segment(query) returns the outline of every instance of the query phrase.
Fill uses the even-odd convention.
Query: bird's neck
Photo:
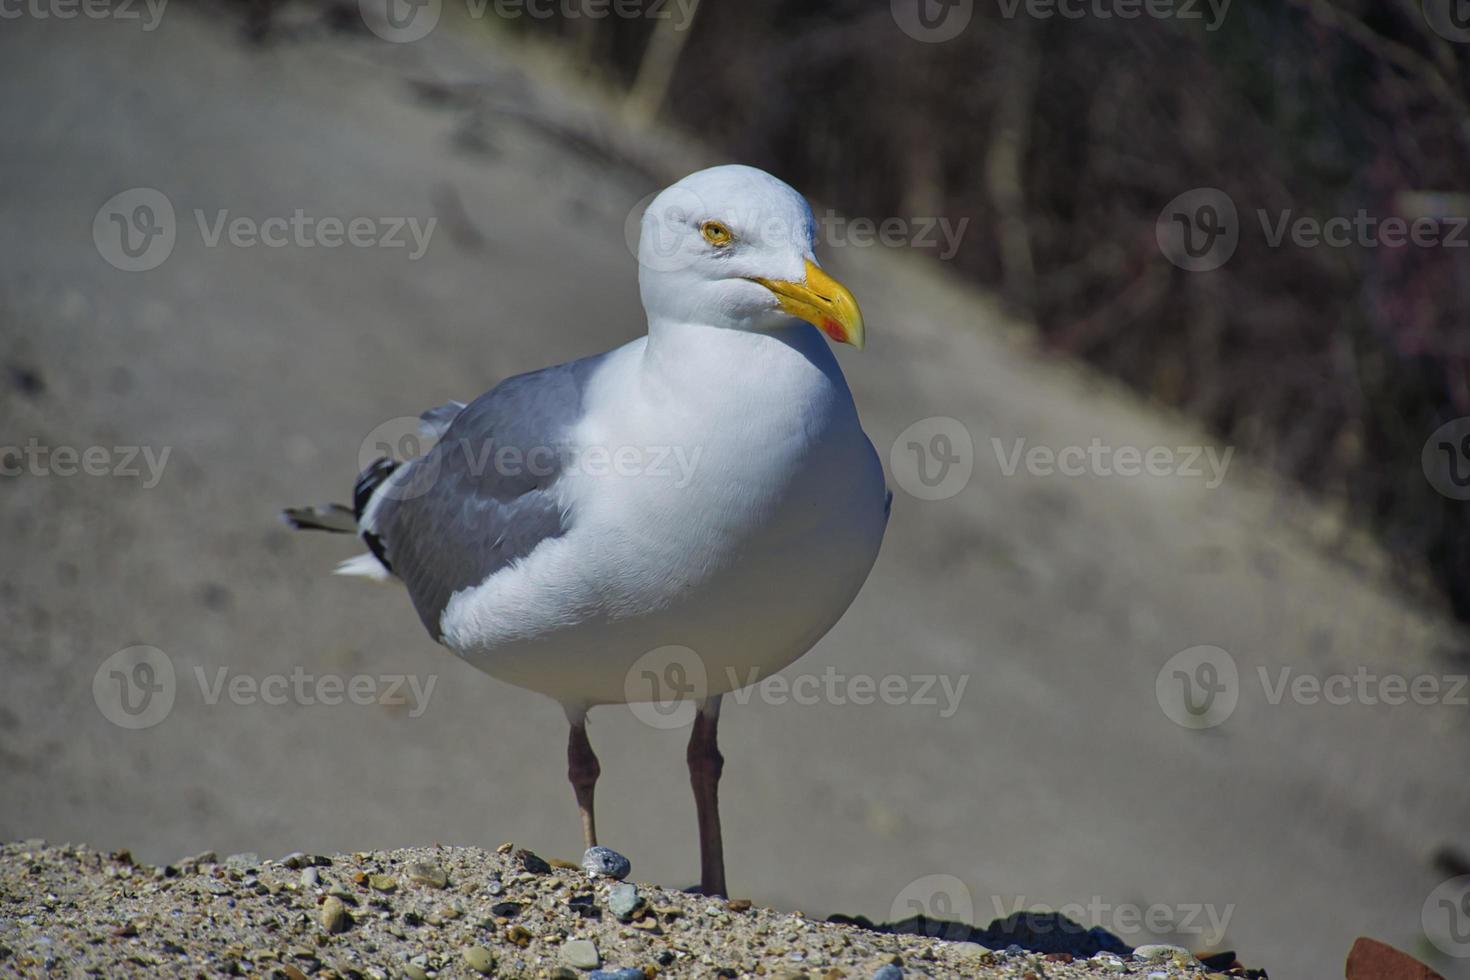
[[[698,413],[748,421],[773,416],[835,419],[846,418],[856,425],[856,412],[846,381],[825,339],[815,328],[794,319],[788,325],[769,330],[753,331],[665,321],[651,323],[640,369],[642,388],[648,405],[658,411],[657,405],[676,414]]]
[[[784,373],[809,374],[815,371],[846,386],[839,367],[827,343],[817,330],[804,322],[793,319],[787,325],[765,330],[748,330],[663,319],[651,319],[644,356],[644,372],[669,379],[687,378],[705,385],[712,376],[733,381],[749,378],[756,381],[765,376],[776,383]]]

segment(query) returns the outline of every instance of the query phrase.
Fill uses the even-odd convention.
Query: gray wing
[[[456,412],[452,403],[425,414],[425,424],[443,429],[440,441],[427,453],[396,468],[368,501],[360,526],[363,537],[378,556],[406,586],[423,623],[436,639],[441,638],[440,616],[453,593],[478,584],[531,551],[541,542],[564,534],[571,519],[551,493],[567,459],[569,431],[582,416],[585,383],[598,358],[589,358],[508,379]]]

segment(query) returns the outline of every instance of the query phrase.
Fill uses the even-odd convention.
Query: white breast
[[[702,662],[709,694],[720,693],[785,667],[812,646],[847,609],[875,560],[887,516],[881,466],[858,422],[852,399],[830,352],[815,330],[804,326],[774,335],[702,328],[628,345],[612,355],[587,392],[587,415],[577,433],[581,462],[560,484],[572,516],[571,529],[477,587],[457,593],[442,616],[445,643],[486,673],[574,705],[628,701],[627,672],[649,650],[674,644],[692,649]]]

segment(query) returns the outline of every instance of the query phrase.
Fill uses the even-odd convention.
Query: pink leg
[[[721,697],[717,696],[705,701],[695,719],[687,751],[687,759],[696,806],[701,854],[701,891],[706,895],[727,895],[717,790],[724,762],[717,745],[717,729]]]
[[[585,716],[571,721],[568,749],[569,778],[574,790],[580,814],[586,848],[597,844],[594,811],[594,793],[596,782],[600,774],[600,766],[587,737]]]

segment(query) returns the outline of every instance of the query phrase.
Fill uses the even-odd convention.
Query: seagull
[[[852,603],[876,561],[893,498],[828,339],[862,349],[864,321],[852,293],[817,265],[813,210],[794,188],[760,169],[728,164],[691,174],[660,193],[642,215],[638,253],[640,293],[647,317],[647,335],[605,353],[509,378],[466,405],[453,401],[420,416],[433,447],[409,460],[377,459],[356,480],[352,507],[336,504],[287,510],[282,516],[296,528],[357,533],[369,551],[339,565],[339,573],[401,581],[428,634],[478,670],[561,703],[569,723],[568,766],[587,848],[597,846],[593,791],[601,769],[587,735],[587,711],[601,705],[677,704],[693,724],[686,757],[696,804],[703,894],[727,895],[717,794],[723,763],[716,736],[722,695],[749,686],[793,663],[826,634]]]

